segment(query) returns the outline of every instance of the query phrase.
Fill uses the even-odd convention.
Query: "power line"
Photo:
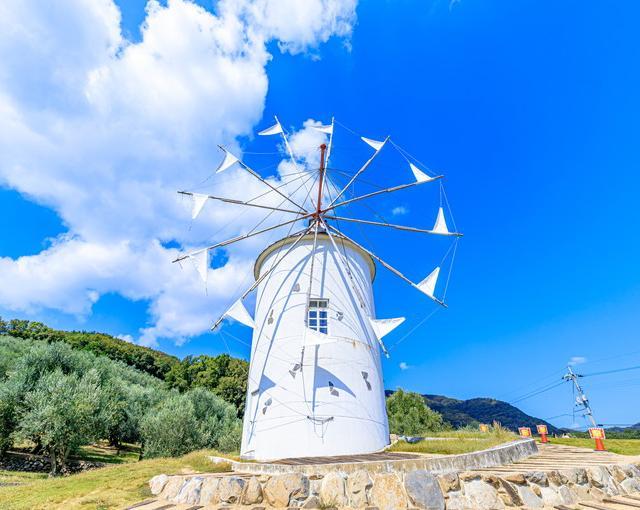
[[[595,372],[587,374],[584,374],[578,377],[589,377],[609,374],[612,373],[624,372],[627,371],[640,369],[640,365],[629,367],[619,369],[615,369],[606,371]]]

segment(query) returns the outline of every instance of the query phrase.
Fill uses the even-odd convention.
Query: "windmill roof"
[[[257,258],[254,267],[254,276],[256,280],[260,277],[260,272],[263,263],[269,255],[283,246],[293,243],[298,236],[292,235],[281,239],[273,243],[263,250]],[[376,275],[376,266],[372,257],[358,246],[349,240],[338,235],[333,236],[343,245],[359,253],[367,263],[369,267],[372,283]],[[309,233],[302,236],[302,241],[309,240],[313,240],[315,234]],[[318,239],[328,239],[328,234],[325,232],[318,232]]]

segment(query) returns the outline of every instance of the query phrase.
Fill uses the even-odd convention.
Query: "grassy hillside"
[[[206,450],[191,453],[179,458],[162,458],[129,463],[124,463],[65,477],[52,479],[43,474],[34,473],[0,472],[0,507],[4,510],[57,510],[96,509],[103,510],[121,508],[140,501],[150,496],[148,480],[159,473],[171,474],[222,471],[229,470],[229,464],[213,464],[208,459],[208,455],[220,455],[217,451]],[[17,483],[22,485],[4,487],[2,483]]]
[[[61,341],[68,343],[73,347],[108,357],[114,360],[119,361],[162,379],[172,368],[180,363],[179,359],[160,351],[127,342],[103,333],[80,331],[65,331],[53,329],[40,322],[14,319],[7,322],[0,318],[0,334],[19,338],[42,341],[50,343]]]

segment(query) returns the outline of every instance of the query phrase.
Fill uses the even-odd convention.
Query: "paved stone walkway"
[[[497,474],[518,473],[537,471],[544,471],[558,469],[583,468],[592,466],[634,462],[640,460],[640,457],[625,456],[607,452],[598,452],[584,448],[580,448],[561,445],[545,444],[538,444],[539,453],[521,461],[502,466],[476,470],[480,472]]]

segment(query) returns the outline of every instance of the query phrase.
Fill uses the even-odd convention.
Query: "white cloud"
[[[130,343],[134,343],[134,339],[133,339],[132,335],[126,334],[119,334],[121,335],[116,335],[116,338]]]
[[[183,270],[169,262],[178,252],[163,245],[174,240],[189,249],[241,233],[264,217],[259,209],[243,211],[236,207],[209,201],[197,221],[189,228],[188,198],[180,198],[174,193],[210,177],[220,158],[216,143],[228,144],[237,150],[236,137],[250,134],[262,115],[268,83],[265,67],[271,57],[265,43],[276,39],[283,50],[295,53],[315,49],[333,35],[348,36],[355,20],[355,1],[330,0],[221,0],[215,15],[186,0],[169,0],[166,6],[149,0],[140,43],[128,42],[120,33],[120,13],[112,0],[68,0],[64,9],[34,0],[11,0],[0,5],[0,155],[0,184],[19,191],[27,198],[56,210],[69,230],[55,241],[38,255],[0,259],[0,308],[33,313],[46,308],[86,317],[101,294],[115,292],[131,300],[150,299],[151,326],[141,331],[141,341],[152,346],[160,336],[182,341],[207,330],[212,320],[249,280],[252,257],[270,238],[253,238],[229,249],[229,261],[222,267],[211,271],[206,294],[193,268],[186,264]],[[206,192],[235,197],[256,196],[266,187],[242,170],[232,169],[207,181]],[[318,158],[312,148],[323,135],[306,128],[292,137],[291,144],[312,165]],[[262,199],[263,203],[279,204],[274,192]]]
[[[582,356],[575,356],[571,357],[568,363],[571,366],[579,365],[587,362],[587,358]]]
[[[408,214],[409,210],[404,206],[397,206],[392,209],[391,213],[395,216],[404,215]]]
[[[399,368],[403,371],[405,371],[413,367],[407,363],[403,361],[399,363]]]

